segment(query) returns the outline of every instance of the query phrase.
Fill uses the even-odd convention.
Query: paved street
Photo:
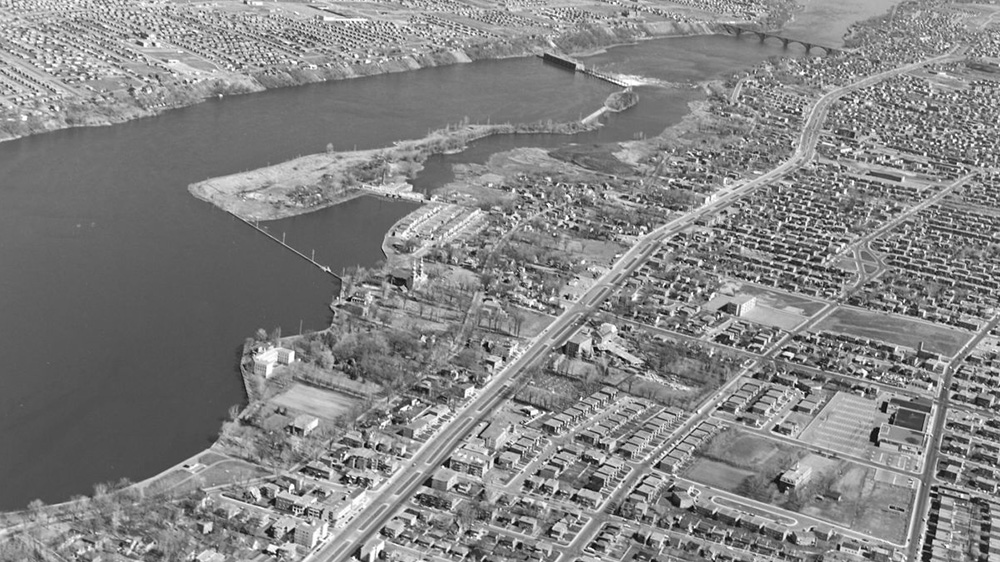
[[[349,558],[369,537],[380,529],[406,500],[448,457],[465,435],[478,421],[487,417],[506,397],[503,389],[523,371],[563,344],[574,331],[624,280],[655,252],[662,241],[686,228],[699,218],[722,208],[743,195],[796,169],[812,159],[827,111],[832,103],[847,93],[934,62],[947,60],[954,55],[947,54],[871,76],[825,94],[810,109],[796,149],[790,158],[772,170],[754,179],[722,189],[713,200],[669,222],[643,237],[624,254],[577,302],[569,307],[533,340],[524,354],[505,368],[476,399],[462,411],[416,454],[408,467],[400,472],[406,476],[392,480],[361,514],[356,517],[331,540],[308,559],[326,562],[341,562]],[[701,406],[684,426],[689,427],[706,415],[713,400],[727,392],[736,379],[732,380]]]

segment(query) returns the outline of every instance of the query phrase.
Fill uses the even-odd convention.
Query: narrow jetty
[[[265,229],[260,227],[258,223],[252,222],[241,216],[231,211],[225,211],[240,221],[279,244],[310,263],[329,275],[335,278],[339,281],[341,278],[332,271],[330,267],[319,263],[312,256],[308,256],[295,248],[287,244],[284,240],[284,235],[281,240]]]

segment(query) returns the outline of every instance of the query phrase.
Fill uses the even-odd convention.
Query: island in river
[[[374,194],[403,197],[412,192],[407,180],[421,169],[422,162],[430,155],[460,151],[473,141],[494,135],[511,134],[570,134],[593,129],[599,125],[595,121],[587,122],[563,123],[541,122],[530,124],[465,124],[433,131],[422,139],[397,141],[392,147],[342,152],[336,152],[330,146],[328,152],[301,157],[276,165],[222,177],[209,179],[189,186],[190,192],[196,197],[246,220],[273,220],[319,210],[365,194]]]

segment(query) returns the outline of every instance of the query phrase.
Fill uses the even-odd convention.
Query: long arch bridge
[[[727,33],[739,37],[745,33],[756,35],[762,43],[771,38],[781,41],[784,47],[788,47],[789,44],[797,43],[803,46],[807,53],[815,49],[823,50],[828,55],[834,55],[840,52],[839,49],[798,39],[789,38],[775,33],[762,31],[747,27],[731,24],[721,24],[721,28]]]

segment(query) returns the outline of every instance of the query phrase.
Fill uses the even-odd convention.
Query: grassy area
[[[319,387],[327,389],[338,397],[345,392],[349,398],[351,395],[368,396],[377,395],[382,389],[381,385],[371,381],[355,380],[339,370],[324,369],[314,364],[295,363],[294,368],[297,379],[305,382],[306,387]],[[295,385],[303,384],[294,381],[272,396],[284,394]],[[333,398],[334,402],[340,403],[343,398]],[[326,418],[326,414],[317,417]],[[273,398],[268,400],[270,403]]]
[[[836,266],[846,271],[851,272],[856,272],[858,268],[858,262],[854,259],[845,257],[838,260]]]
[[[199,474],[197,478],[201,486],[210,487],[239,482],[272,474],[270,472],[260,467],[238,460],[234,460],[221,463],[207,469]]]
[[[922,342],[925,349],[947,356],[953,356],[971,339],[972,334],[928,323],[890,315],[873,313],[849,308],[840,308],[817,325],[817,329],[848,334],[875,339],[915,349]]]
[[[734,492],[742,481],[754,473],[748,470],[737,468],[721,462],[708,459],[701,458],[691,464],[686,474],[688,478],[718,489]]]
[[[691,386],[669,382],[659,382],[636,376],[632,376],[618,385],[619,388],[637,396],[651,399],[662,404],[687,408],[698,402],[703,397],[713,389],[702,386]]]
[[[519,309],[525,318],[524,324],[521,326],[520,337],[529,339],[534,337],[554,321],[555,318],[549,315],[527,309]]]
[[[702,451],[703,456],[722,462],[735,467],[747,469],[756,472],[769,467],[786,454],[795,452],[797,448],[735,428],[729,428],[716,435],[705,447]]]
[[[554,411],[558,411],[572,404],[583,395],[583,383],[568,377],[547,373],[540,373],[533,374],[530,383],[515,396],[515,400],[522,401],[529,404]]]
[[[840,499],[811,495],[806,498],[800,511],[804,514],[841,524],[862,532],[901,544],[905,538],[913,495],[911,488],[875,481],[874,470],[845,461],[836,461],[818,472],[806,491],[813,492],[824,486],[834,493],[840,494]]]
[[[888,539],[896,543],[902,543],[905,539],[907,532],[910,511],[914,498],[913,490],[907,487],[875,482],[870,479],[865,482],[865,488],[862,492],[863,501],[859,502],[860,511],[852,523],[852,527],[861,530],[867,530],[871,535]],[[894,509],[888,509],[890,505],[902,508],[902,512]]]
[[[575,256],[585,260],[589,264],[608,265],[613,262],[613,257],[624,252],[625,246],[617,242],[572,238],[567,245],[567,249]]]
[[[154,481],[150,482],[144,489],[144,493],[148,496],[155,495],[170,490],[186,479],[191,476],[191,473],[185,469],[178,468],[167,473],[158,478]]]
[[[341,393],[326,390],[295,382],[286,392],[273,398],[270,402],[276,406],[281,406],[294,411],[308,414],[331,421],[350,411],[353,405],[357,403],[357,399]]]
[[[874,470],[851,462],[815,454],[737,429],[732,428],[719,434],[700,452],[701,456],[685,471],[685,477],[718,489],[725,490],[789,510],[832,522],[896,542],[902,542],[905,537],[909,511],[914,495],[910,488],[876,480]],[[792,490],[780,490],[776,482],[781,473],[795,465],[811,468],[812,474],[804,484]]]
[[[207,452],[199,457],[196,461],[207,466],[219,461],[225,460],[227,457],[224,456],[217,453]]]
[[[570,145],[552,151],[548,154],[555,158],[591,170],[611,175],[629,175],[633,173],[632,167],[619,160],[613,153],[618,150],[617,145]]]
[[[786,331],[791,331],[808,318],[799,314],[776,309],[765,305],[758,304],[743,317],[752,322],[782,329]]]

